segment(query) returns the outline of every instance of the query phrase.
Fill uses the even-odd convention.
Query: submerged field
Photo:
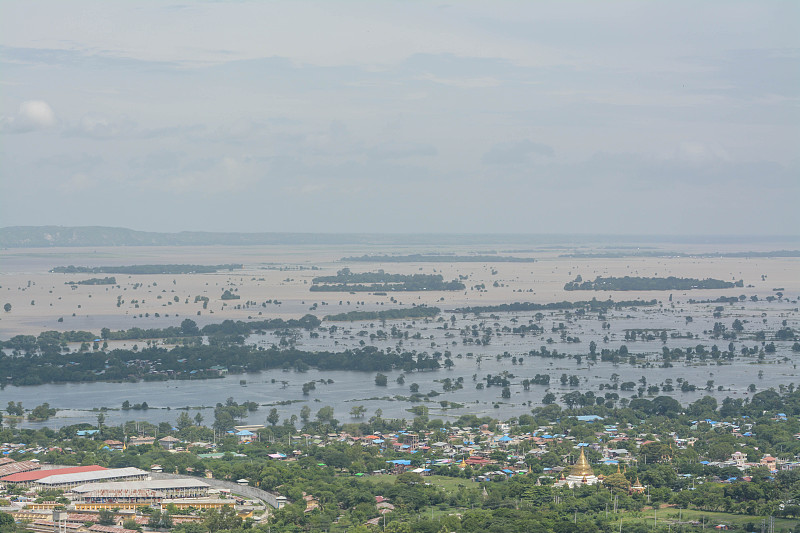
[[[375,385],[375,372],[280,368],[207,380],[178,380],[116,384],[99,382],[6,387],[2,396],[31,408],[45,399],[62,410],[47,426],[94,421],[93,407],[119,408],[124,399],[158,408],[145,411],[108,411],[109,424],[133,418],[155,422],[175,420],[178,407],[209,408],[229,397],[278,406],[282,418],[297,414],[303,405],[333,407],[338,420],[349,421],[352,407],[363,405],[369,417],[379,408],[384,416],[413,418],[412,408],[425,405],[431,418],[454,419],[464,414],[489,415],[505,418],[525,413],[551,394],[562,404],[575,391],[617,402],[634,396],[670,395],[685,404],[704,396],[741,398],[770,387],[786,387],[798,381],[792,340],[779,330],[800,331],[797,299],[800,294],[800,259],[789,257],[700,257],[719,248],[684,246],[679,257],[562,257],[574,248],[511,249],[464,248],[305,246],[3,250],[0,280],[0,303],[12,306],[0,316],[0,340],[52,330],[84,330],[100,336],[102,329],[167,328],[189,318],[200,327],[228,320],[290,319],[312,314],[324,321],[317,330],[268,331],[247,337],[245,344],[257,347],[290,346],[302,351],[345,351],[372,346],[379,350],[423,354],[440,362],[441,370],[405,372],[398,368],[385,371],[386,386]],[[355,273],[380,272],[408,276],[423,274],[461,282],[465,290],[431,290],[415,285],[411,291],[311,292],[314,278],[333,276],[346,267]],[[743,281],[742,287],[671,291],[564,291],[577,275],[587,280],[602,277],[670,277]],[[241,263],[243,270],[185,274],[115,274],[116,285],[75,283],[97,277],[96,273],[49,273],[56,265],[96,266],[168,264],[213,265]],[[595,299],[656,301],[654,305],[632,305],[604,310],[557,309],[540,311],[485,309],[477,313],[465,309],[521,302],[545,303]],[[328,321],[324,317],[343,313],[412,309],[415,305],[441,308],[440,315],[423,319]],[[435,253],[437,261],[342,262],[341,257],[390,254],[402,256]],[[109,341],[105,351],[143,349],[148,340]],[[265,410],[250,413],[250,422],[264,423]],[[529,261],[490,261],[490,253]],[[308,395],[301,389],[310,382],[317,384]],[[451,263],[441,253],[451,253],[460,259]],[[549,383],[535,382],[536,375],[549,376]],[[473,254],[477,262],[463,260]]]

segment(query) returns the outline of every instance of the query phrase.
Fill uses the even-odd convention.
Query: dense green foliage
[[[29,420],[40,421],[46,420],[55,415],[57,411],[55,408],[51,408],[49,404],[46,402],[38,406],[33,409],[28,416]]]
[[[440,363],[426,353],[382,351],[370,346],[342,352],[310,352],[301,350],[229,345],[188,345],[172,348],[148,347],[141,350],[116,349],[108,352],[96,351],[79,354],[54,352],[43,353],[39,352],[29,353],[23,357],[11,355],[0,355],[0,378],[3,382],[18,385],[35,385],[45,383],[190,379],[219,377],[221,369],[235,373],[254,372],[274,368],[293,368],[301,370],[311,367],[330,370],[383,371],[401,368],[405,371],[439,369]]]

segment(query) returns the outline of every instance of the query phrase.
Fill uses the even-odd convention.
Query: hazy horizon
[[[22,248],[94,247],[115,246],[153,246],[176,247],[216,245],[244,246],[285,245],[342,245],[371,246],[378,250],[387,245],[416,246],[446,245],[451,246],[527,246],[568,249],[573,246],[581,249],[594,248],[598,251],[609,250],[639,250],[645,254],[650,252],[677,253],[683,245],[719,246],[724,248],[708,248],[699,253],[714,253],[726,250],[726,245],[742,246],[736,252],[788,252],[795,255],[800,244],[800,235],[785,235],[663,234],[545,233],[425,232],[225,232],[186,230],[174,232],[150,232],[121,227],[97,226],[13,226],[0,228],[0,246],[5,249]],[[491,253],[510,254],[531,249],[517,250],[496,250]],[[669,250],[669,246],[678,246],[676,250]]]
[[[161,232],[187,231],[412,234],[497,234],[745,236],[793,235],[800,229],[800,105],[800,4],[769,2],[608,2],[534,3],[477,1],[442,4],[396,2],[69,2],[4,1],[0,12],[0,226],[109,226]]]

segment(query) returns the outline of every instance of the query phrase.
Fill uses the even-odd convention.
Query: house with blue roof
[[[238,438],[240,443],[248,443],[257,440],[257,434],[254,433],[248,430],[242,430],[235,433],[236,437]]]
[[[575,417],[578,421],[589,422],[602,421],[603,419],[604,418],[597,415],[580,415]]]

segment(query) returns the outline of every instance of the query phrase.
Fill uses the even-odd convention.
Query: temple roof
[[[588,461],[585,456],[583,449],[581,449],[580,455],[577,462],[572,468],[571,475],[576,476],[582,477],[587,476],[594,476],[593,471]]]

